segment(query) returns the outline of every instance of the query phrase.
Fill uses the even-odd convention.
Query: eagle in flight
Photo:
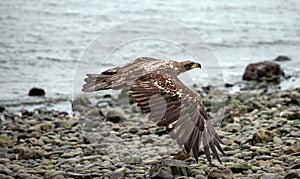
[[[215,130],[205,109],[204,105],[199,96],[180,81],[177,76],[182,73],[195,68],[201,68],[201,65],[192,61],[187,61],[179,62],[171,60],[160,60],[148,57],[141,57],[124,65],[106,70],[99,74],[87,74],[82,91],[87,92],[91,92],[109,89],[128,89],[128,94],[143,112],[151,113],[148,118],[156,122],[158,126],[165,126],[170,135],[177,141],[178,145],[184,145],[185,152],[192,155],[198,163],[199,151],[201,143],[207,159],[211,165],[211,155],[220,162],[220,158],[216,148],[225,155],[220,145],[222,142]]]

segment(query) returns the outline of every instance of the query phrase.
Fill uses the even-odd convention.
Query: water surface
[[[45,106],[69,110],[70,106],[67,101],[72,99],[73,83],[77,66],[80,56],[99,33],[125,21],[140,18],[162,18],[180,22],[195,30],[212,49],[222,67],[222,71],[216,70],[215,78],[220,77],[220,73],[224,75],[224,82],[233,83],[240,81],[247,63],[273,59],[279,55],[286,55],[292,58],[292,61],[280,63],[286,73],[292,75],[291,79],[285,81],[281,84],[281,88],[292,88],[299,87],[300,63],[300,1],[294,0],[254,1],[200,1],[179,1],[173,2],[165,0],[155,1],[146,1],[130,0],[125,2],[120,0],[114,1],[100,1],[59,0],[43,1],[31,1],[16,0],[12,1],[1,1],[0,6],[0,72],[0,104],[7,106],[36,103],[48,101]],[[168,43],[160,41],[139,41],[131,43],[115,52],[104,66],[108,68],[124,62],[134,57],[157,53],[166,55],[174,59],[182,59],[190,57],[187,53]],[[46,98],[33,98],[27,96],[28,90],[33,87],[40,87],[46,90]],[[198,80],[198,75],[193,81],[205,86],[205,80]],[[132,29],[132,31],[144,31],[143,26],[138,29]],[[179,36],[185,36],[184,32],[177,30]],[[103,48],[108,48],[110,44],[103,44]],[[53,101],[57,101],[60,105],[53,105]],[[116,33],[114,38],[119,37]]]

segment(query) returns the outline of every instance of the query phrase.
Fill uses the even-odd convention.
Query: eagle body
[[[109,89],[120,89],[127,88],[129,95],[143,112],[150,113],[149,119],[155,121],[158,126],[165,126],[170,135],[176,140],[179,145],[184,145],[185,151],[192,154],[198,163],[199,151],[200,145],[202,145],[208,161],[211,165],[211,153],[220,163],[220,159],[216,147],[222,153],[224,153],[220,145],[222,142],[212,125],[204,107],[203,103],[198,95],[187,87],[178,79],[177,75],[194,68],[201,68],[201,64],[190,61],[179,62],[171,60],[161,60],[148,57],[142,57],[124,65],[103,71],[99,74],[87,74],[82,91],[87,92],[91,92]]]

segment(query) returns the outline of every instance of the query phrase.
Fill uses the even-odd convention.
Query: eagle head
[[[197,63],[189,60],[187,61],[182,62],[183,65],[186,70],[186,71],[190,70],[194,68],[201,68],[201,65],[198,63]]]

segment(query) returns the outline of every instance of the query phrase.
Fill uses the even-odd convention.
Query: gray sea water
[[[72,98],[74,83],[81,56],[93,41],[97,38],[99,34],[127,21],[144,18],[158,18],[168,19],[185,25],[198,33],[212,50],[221,68],[213,73],[212,79],[222,78],[224,82],[233,83],[240,81],[245,68],[248,63],[273,59],[279,55],[289,56],[292,60],[280,63],[286,73],[293,77],[280,83],[282,88],[294,88],[300,86],[300,0],[282,0],[262,1],[258,0],[244,1],[235,0],[227,1],[214,0],[210,1],[169,1],[165,0],[149,1],[130,0],[125,2],[120,0],[83,1],[77,0],[45,0],[37,1],[11,0],[13,1],[0,1],[0,104],[10,108],[21,108],[25,106],[40,105],[63,110],[70,110],[69,102]],[[129,59],[141,56],[157,54],[175,59],[191,58],[188,54],[166,41],[144,40],[138,40],[127,44],[111,53],[108,59],[98,68],[107,68],[127,62]],[[46,90],[46,98],[28,97],[27,93],[31,87],[39,87]],[[207,85],[205,79],[191,74],[193,81],[201,85]],[[142,24],[139,28],[129,29],[129,33],[142,32],[146,30]],[[175,32],[181,37],[185,37],[185,32],[177,28]],[[93,63],[93,73],[98,67],[97,60],[101,61],[104,59],[96,59]],[[101,43],[101,48],[111,48],[110,44]],[[214,70],[214,65],[203,67],[204,71],[210,69]],[[116,33],[111,37],[118,40],[120,34]],[[157,32],[162,29],[152,29]],[[213,79],[210,83],[214,83]]]

